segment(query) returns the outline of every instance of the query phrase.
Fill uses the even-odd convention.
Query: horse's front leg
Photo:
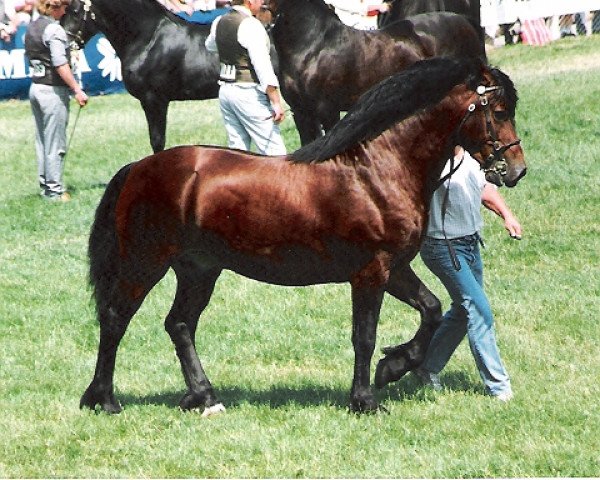
[[[293,108],[293,117],[300,139],[301,145],[305,145],[315,140],[323,135],[323,131],[315,113],[304,110],[303,109]]]
[[[415,335],[409,342],[395,346],[383,348],[384,357],[378,363],[375,375],[375,387],[381,388],[391,382],[398,380],[408,372],[419,366],[423,361],[429,345],[435,331],[442,321],[441,304],[437,298],[422,282],[409,265],[391,270],[389,281],[385,288],[392,296],[408,304],[419,311],[421,315],[421,323]]]
[[[151,147],[154,153],[164,150],[166,141],[166,127],[167,119],[168,101],[154,97],[149,98],[139,99],[145,114],[148,126]]]
[[[354,373],[351,392],[351,401],[350,408],[357,413],[378,411],[379,406],[373,394],[370,383],[370,365],[374,350],[376,338],[376,331],[384,292],[383,287],[368,287],[352,285],[352,294],[353,322],[352,339],[355,355]]]

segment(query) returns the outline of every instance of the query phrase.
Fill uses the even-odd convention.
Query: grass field
[[[506,406],[485,396],[467,345],[463,343],[441,377],[448,389],[438,394],[421,390],[411,375],[377,393],[390,415],[356,416],[346,412],[353,360],[349,292],[347,285],[321,286],[301,289],[266,286],[228,273],[223,274],[199,328],[197,346],[211,380],[229,411],[210,420],[175,408],[184,388],[176,357],[162,323],[175,291],[171,273],[155,288],[132,323],[120,349],[115,378],[117,395],[126,409],[119,417],[78,410],[79,397],[92,377],[99,333],[87,286],[87,238],[93,214],[106,183],[120,166],[150,153],[142,110],[128,94],[94,98],[81,114],[66,164],[66,180],[74,198],[69,204],[46,204],[37,197],[32,122],[28,102],[0,102],[0,438],[0,477],[370,477],[535,477],[600,476],[600,271],[600,108],[598,82],[600,75],[600,37],[560,40],[547,47],[508,47],[490,52],[491,61],[513,77],[521,95],[517,118],[530,170],[517,188],[503,192],[525,229],[522,242],[510,241],[498,220],[486,213],[486,284],[496,317],[501,352],[513,381],[516,398]],[[168,146],[189,143],[226,143],[216,101],[172,104],[169,117]],[[419,323],[414,310],[387,297],[383,307],[377,347],[409,339]],[[418,259],[415,268],[447,306],[448,298]],[[282,127],[289,150],[299,145],[290,117]]]

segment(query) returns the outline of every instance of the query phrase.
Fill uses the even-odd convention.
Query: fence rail
[[[524,20],[531,20],[533,19],[600,10],[600,0],[481,0],[481,23],[483,27],[510,23],[514,23],[517,19]]]

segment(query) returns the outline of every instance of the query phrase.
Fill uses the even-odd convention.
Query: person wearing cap
[[[253,140],[260,153],[268,155],[283,155],[287,152],[278,125],[284,118],[284,112],[279,91],[279,84],[272,65],[270,55],[270,40],[264,27],[255,17],[263,5],[263,0],[232,0],[232,10],[212,22],[210,33],[205,43],[207,50],[218,53],[220,62],[220,79],[219,102],[227,133],[229,147],[248,151]]]
[[[66,132],[69,114],[69,96],[71,91],[81,108],[88,103],[88,97],[77,82],[70,67],[70,51],[66,33],[59,22],[71,0],[37,0],[37,6],[39,17],[29,24],[25,37],[25,51],[29,59],[32,82],[29,93],[30,102],[35,122],[36,135],[35,140],[38,174],[42,197],[52,201],[68,201],[70,197],[63,184],[64,157],[66,153]]]

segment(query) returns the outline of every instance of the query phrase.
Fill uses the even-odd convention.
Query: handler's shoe
[[[435,374],[423,369],[418,368],[411,371],[419,380],[423,386],[429,387],[436,391],[442,391],[442,386],[438,374]]]
[[[505,403],[510,401],[513,397],[513,393],[511,390],[507,390],[509,391],[502,392],[498,394],[494,395],[494,398],[501,402]]]
[[[54,195],[50,196],[46,195],[43,197],[47,200],[51,202],[65,203],[70,201],[71,199],[71,195],[67,192],[66,191],[61,194]]]

